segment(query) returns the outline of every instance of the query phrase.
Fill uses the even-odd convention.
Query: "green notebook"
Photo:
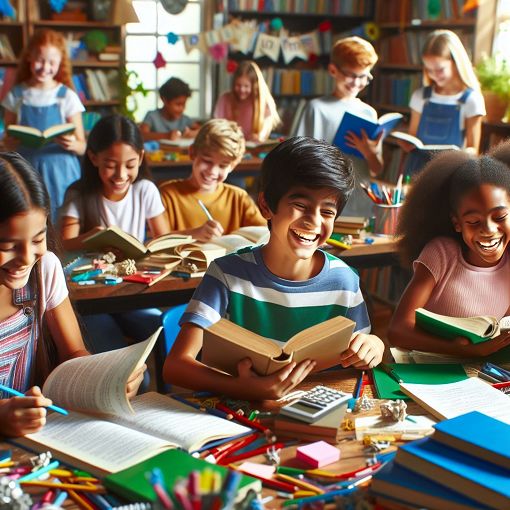
[[[399,378],[408,383],[429,384],[445,384],[468,379],[462,364],[408,364],[396,363],[394,364],[387,364],[397,376]],[[385,372],[379,367],[375,367],[372,371],[375,389],[378,398],[385,399],[394,399],[411,400],[411,398],[403,393],[400,389],[399,383],[390,375]]]
[[[228,468],[210,463],[192,456],[181,450],[174,449],[168,450],[126,469],[106,476],[103,480],[103,485],[116,494],[130,501],[156,501],[157,497],[145,474],[158,466],[163,474],[166,488],[170,494],[177,478],[187,478],[192,471],[201,471],[206,468],[220,473],[223,480],[226,475]],[[242,500],[250,490],[260,493],[261,489],[261,481],[252,477],[243,475],[237,492],[236,501]]]

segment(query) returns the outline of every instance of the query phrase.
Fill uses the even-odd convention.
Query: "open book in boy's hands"
[[[490,316],[480,316],[463,318],[446,316],[434,313],[422,308],[415,309],[415,318],[416,324],[425,330],[435,335],[447,338],[466,337],[474,344],[488,340],[500,334],[502,330],[510,330],[510,317],[505,317],[499,321],[496,317]]]
[[[359,158],[363,158],[363,155],[356,149],[347,145],[346,137],[349,132],[354,133],[357,137],[362,137],[362,130],[364,130],[369,139],[376,139],[382,131],[383,133],[383,138],[387,136],[389,132],[393,130],[401,120],[403,115],[397,112],[384,114],[377,121],[365,117],[359,116],[347,111],[343,116],[333,141],[333,145],[341,149],[344,153],[353,155]]]
[[[53,140],[59,136],[74,132],[76,126],[72,123],[61,124],[55,125],[42,131],[33,127],[22,125],[16,125],[12,124],[7,127],[7,134],[20,140],[23,145],[32,148],[39,148]]]
[[[70,411],[67,417],[54,412],[48,415],[46,425],[38,432],[15,440],[21,444],[38,451],[52,450],[59,459],[98,475],[102,475],[126,468],[168,449],[179,447],[192,452],[210,441],[248,433],[250,429],[219,417],[195,409],[169,397],[152,392],[136,396],[129,402],[126,393],[126,385],[131,374],[143,364],[157,341],[161,327],[149,339],[125,348],[69,360],[59,366],[50,374],[43,387],[43,394]]]
[[[204,330],[202,354],[201,359],[203,363],[233,375],[237,375],[237,365],[239,361],[247,357],[251,359],[254,371],[261,375],[268,375],[284,367],[293,361],[298,363],[306,359],[316,360],[318,370],[329,368],[339,363],[339,355],[347,349],[356,324],[351,320],[342,316],[338,316],[310,327],[296,334],[286,342],[283,348],[276,342],[248,330],[226,319],[222,319]]]
[[[403,132],[399,131],[393,131],[390,136],[398,139],[408,143],[414,146],[414,148],[418,150],[431,151],[456,150],[460,150],[459,146],[452,144],[425,144],[418,138],[408,133]]]
[[[85,249],[92,251],[96,251],[112,247],[116,248],[122,251],[126,258],[138,259],[152,253],[166,250],[170,250],[182,244],[193,242],[192,236],[181,234],[167,234],[153,239],[144,245],[137,239],[116,226],[110,226],[91,235],[82,240]]]

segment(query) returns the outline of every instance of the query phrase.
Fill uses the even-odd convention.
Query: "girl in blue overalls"
[[[482,117],[485,113],[485,107],[479,84],[468,55],[458,36],[448,30],[436,30],[427,37],[422,53],[424,86],[413,93],[410,102],[411,113],[409,133],[417,137],[425,144],[447,145],[452,144],[474,153],[478,153]],[[413,150],[407,157],[405,174],[414,174],[423,167],[430,157],[430,152]]]
[[[2,102],[5,109],[5,125],[16,124],[28,125],[43,130],[55,125],[70,122],[76,126],[72,134],[63,135],[56,139],[56,143],[49,143],[37,150],[18,144],[12,137],[6,140],[8,149],[15,149],[31,162],[35,169],[42,175],[50,196],[52,220],[56,220],[56,211],[62,205],[65,192],[69,185],[80,177],[80,165],[77,157],[85,152],[85,138],[82,120],[83,105],[77,95],[72,89],[72,78],[70,61],[68,57],[65,41],[61,34],[51,30],[43,29],[34,34],[21,57],[15,85]]]
[[[55,243],[47,226],[49,210],[49,198],[40,175],[18,153],[0,153],[0,384],[24,393],[26,397],[11,397],[0,390],[0,436],[19,436],[38,431],[45,423],[47,406],[52,402],[43,396],[38,386],[55,366],[66,360],[89,354],[84,346],[80,330],[69,298],[61,263],[51,249]],[[134,396],[143,377],[143,369],[132,374],[125,390],[129,397]]]

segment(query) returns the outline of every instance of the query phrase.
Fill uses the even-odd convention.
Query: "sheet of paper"
[[[416,434],[427,435],[433,432],[433,425],[437,422],[425,416],[417,415],[412,415],[412,421],[406,419],[401,422],[392,422],[384,419],[380,416],[368,416],[355,419],[356,440],[362,440],[367,435]]]

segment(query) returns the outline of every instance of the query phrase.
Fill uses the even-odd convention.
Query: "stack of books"
[[[436,424],[433,436],[407,444],[399,448],[395,460],[375,475],[371,489],[378,499],[438,510],[509,510],[510,496],[510,425],[481,413],[474,411]]]
[[[355,238],[359,238],[362,231],[367,227],[368,223],[368,219],[364,217],[360,217],[340,216],[335,221],[334,225],[333,232],[345,235],[351,235]]]

